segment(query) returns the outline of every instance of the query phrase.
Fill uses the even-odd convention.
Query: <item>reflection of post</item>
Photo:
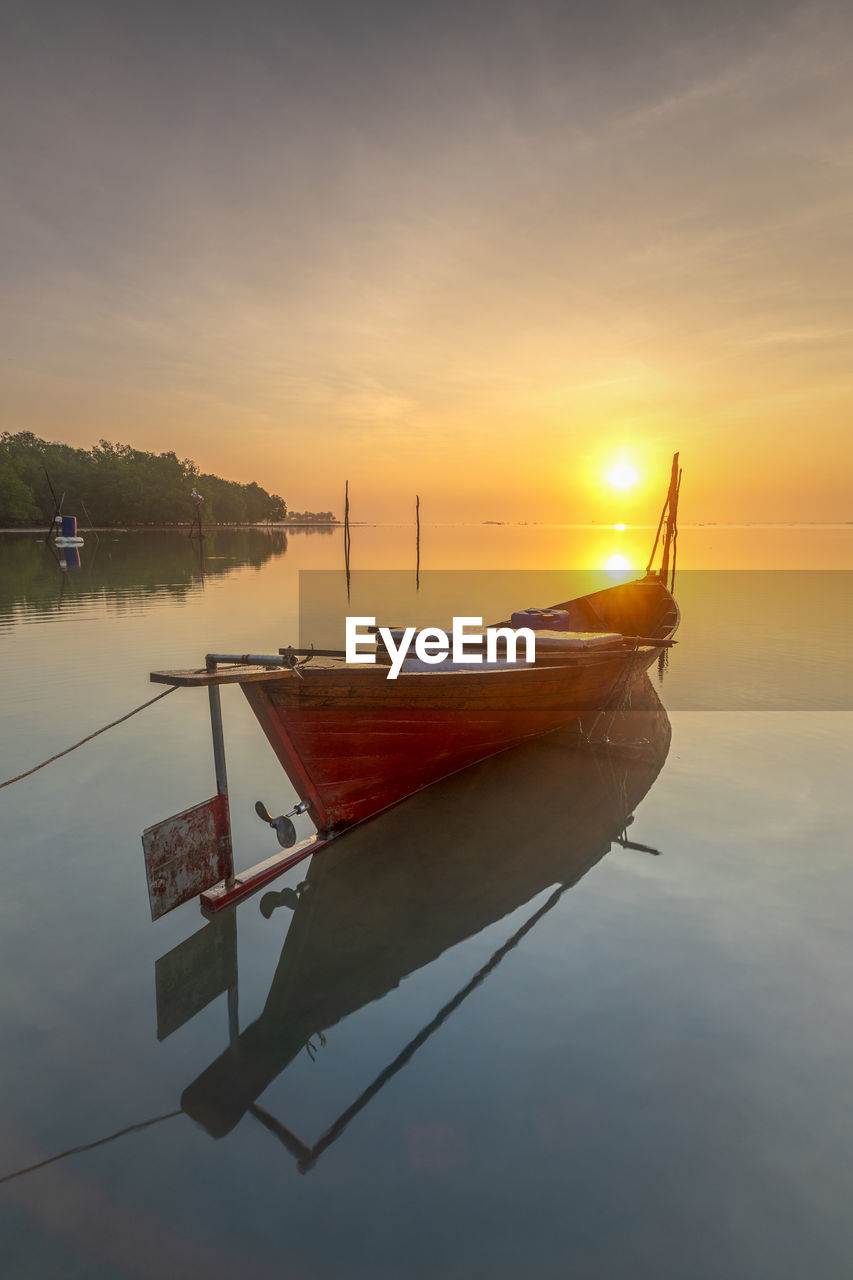
[[[239,1014],[238,987],[235,974],[235,983],[228,988],[227,996],[229,1029],[229,1040],[232,1051],[235,1055],[239,1055]],[[236,950],[235,952],[235,970],[236,968]]]
[[[220,691],[218,684],[210,684],[208,688],[213,749],[217,791],[223,802],[225,821],[225,833],[221,839],[227,868],[226,884],[231,888],[234,884],[234,871],[233,850],[231,837],[230,816],[221,706]],[[215,671],[217,663],[207,660],[208,670]]]
[[[157,1015],[157,1039],[162,1040],[184,1025],[221,994],[229,992],[229,1014],[231,1007],[231,991],[236,992],[238,980],[237,963],[237,923],[236,912],[224,912],[159,958],[155,965],[155,980]]]

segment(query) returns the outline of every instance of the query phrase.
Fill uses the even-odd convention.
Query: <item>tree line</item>
[[[55,509],[51,486],[59,499],[65,494],[64,512],[76,515],[83,523],[108,524],[188,524],[196,514],[191,492],[194,486],[203,497],[202,518],[205,524],[258,523],[284,520],[288,515],[284,498],[268,492],[255,482],[243,484],[205,473],[190,459],[181,459],[172,451],[157,454],[101,439],[90,451],[43,440],[29,432],[0,434],[0,524],[48,523]]]

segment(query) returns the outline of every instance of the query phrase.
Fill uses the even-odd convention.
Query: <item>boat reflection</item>
[[[232,1018],[232,1044],[182,1093],[181,1108],[216,1138],[226,1135],[248,1111],[277,1134],[305,1172],[352,1118],[554,905],[615,843],[649,853],[658,851],[626,839],[633,812],[659,775],[671,744],[669,719],[647,677],[636,685],[631,704],[608,728],[609,746],[582,744],[576,730],[564,729],[487,761],[430,788],[336,842],[313,861],[300,888],[264,894],[258,907],[275,922],[280,907],[294,912],[264,1007],[257,1019],[238,1034]],[[549,889],[555,890],[314,1145],[309,1147],[255,1102],[304,1047],[336,1023],[398,986],[405,977]]]

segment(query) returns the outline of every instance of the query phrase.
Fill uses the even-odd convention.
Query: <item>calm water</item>
[[[323,1280],[376,1277],[841,1277],[853,1267],[853,1074],[853,866],[850,855],[852,529],[701,529],[681,531],[682,640],[654,693],[623,734],[637,745],[611,754],[580,752],[559,734],[485,765],[399,807],[209,925],[192,903],[151,925],[140,843],[143,828],[213,792],[205,694],[183,690],[0,796],[4,885],[0,900],[0,1272],[11,1277],[285,1276]],[[151,696],[149,669],[197,664],[206,650],[274,650],[298,637],[299,570],[341,568],[341,534],[230,532],[208,538],[204,562],[182,534],[88,535],[80,569],[63,573],[33,535],[0,535],[0,653],[3,676],[2,781]],[[492,526],[424,529],[424,570],[515,573],[642,565],[650,531]],[[238,689],[223,694],[237,864],[245,867],[276,851],[272,835],[252,813],[259,797],[277,814],[293,795]],[[411,529],[354,529],[355,568],[412,570]]]

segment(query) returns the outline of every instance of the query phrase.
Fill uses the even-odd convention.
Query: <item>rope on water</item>
[[[23,773],[0,783],[0,790],[28,777],[50,764],[63,757],[110,729],[122,723],[154,703],[174,692],[180,686],[171,686],[164,691],[117,719],[96,730],[71,746],[40,763]]]
[[[584,740],[587,745],[593,745],[593,735],[600,721],[618,697],[606,731],[600,741],[605,745],[609,745],[609,734],[618,713],[622,710],[629,692],[631,680],[640,642],[639,638],[635,638],[628,662],[624,670],[620,670],[605,701],[599,710],[590,729],[584,736]]]
[[[95,1141],[74,1147],[29,1166],[0,1177],[0,1183],[5,1183],[64,1159],[71,1155],[78,1154],[109,1143],[132,1132],[140,1131],[166,1120],[183,1114],[181,1109],[152,1118],[145,1121],[132,1124],[117,1132]]]

